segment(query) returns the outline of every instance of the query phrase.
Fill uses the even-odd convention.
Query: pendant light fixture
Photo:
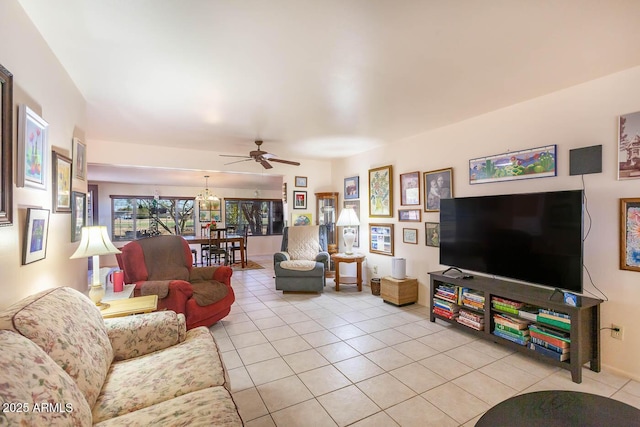
[[[204,192],[200,192],[196,197],[195,200],[200,201],[218,201],[219,199],[218,197],[209,191],[208,186],[208,181],[209,175],[204,175],[205,181],[205,187]]]

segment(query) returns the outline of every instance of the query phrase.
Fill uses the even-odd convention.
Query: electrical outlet
[[[611,331],[611,337],[615,339],[623,340],[623,328],[620,326],[613,324],[611,326],[612,330]]]
[[[378,267],[379,266],[375,265],[373,267],[373,274],[378,274]]]

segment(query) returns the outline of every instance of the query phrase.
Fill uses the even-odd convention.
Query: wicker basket
[[[373,296],[374,295],[378,296],[380,295],[381,287],[381,279],[379,278],[372,278],[370,282],[371,291]]]

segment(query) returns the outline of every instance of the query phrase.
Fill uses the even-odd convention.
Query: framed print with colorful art
[[[13,157],[14,155],[13,146],[13,75],[7,69],[0,65],[0,174],[0,226],[8,226],[13,224]]]
[[[81,180],[86,180],[87,163],[86,154],[86,145],[78,138],[73,138],[73,165],[74,173],[75,177]]]
[[[386,218],[393,217],[393,170],[391,165],[381,167],[369,170],[369,217],[374,217]]]
[[[47,181],[49,156],[48,133],[48,123],[27,106],[22,103],[19,107],[18,150],[17,166],[18,164],[17,186],[22,188],[26,186],[46,190],[47,186]]]
[[[46,253],[48,236],[49,216],[49,209],[28,208],[27,213],[26,228],[23,243],[23,250],[22,265],[24,265],[47,258]]]
[[[636,271],[640,272],[640,198],[630,198],[626,199],[620,199],[620,269]]]
[[[401,206],[407,206],[420,205],[420,172],[409,172],[411,173],[400,174]]]
[[[81,231],[82,227],[86,226],[87,220],[87,215],[86,194],[84,193],[72,191],[71,210],[71,241],[74,242],[79,241],[81,237]]]
[[[293,194],[294,201],[294,205],[293,208],[296,209],[307,209],[307,192],[305,191],[294,191]]]
[[[291,216],[291,225],[294,226],[301,226],[312,225],[312,213],[292,213]]]
[[[556,145],[545,146],[488,156],[469,160],[469,184],[476,184],[516,180],[533,178],[550,177],[557,175],[556,163]]]
[[[66,213],[71,212],[71,173],[72,163],[71,159],[54,151],[52,153],[53,202],[53,213]]]
[[[383,255],[394,256],[394,224],[373,224],[369,223],[370,247],[370,252]]]
[[[344,200],[355,199],[359,199],[359,176],[354,176],[350,177],[344,179]]]

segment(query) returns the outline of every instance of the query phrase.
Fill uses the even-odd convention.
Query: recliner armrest
[[[329,268],[329,264],[330,256],[328,252],[322,251],[324,252],[319,252],[316,257],[316,261],[319,262],[323,263],[325,265],[325,269],[327,269]]]
[[[114,353],[114,360],[124,360],[144,355],[173,346],[185,340],[186,336],[186,320],[184,315],[169,310],[138,315],[108,319],[104,320]]]
[[[290,260],[290,257],[288,253],[286,252],[276,252],[274,255],[274,265],[277,263]]]

